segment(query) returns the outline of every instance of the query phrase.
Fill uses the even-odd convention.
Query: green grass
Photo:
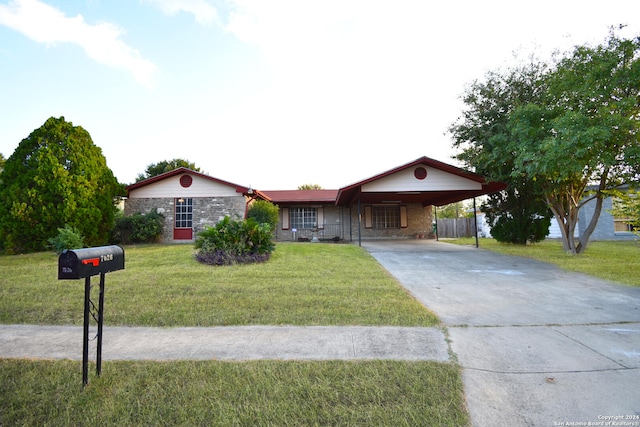
[[[0,425],[77,426],[145,425],[288,426],[362,425],[373,426],[464,426],[469,424],[459,367],[455,363],[378,361],[263,361],[241,362],[203,361],[156,362],[103,362],[101,377],[96,377],[91,366],[89,386],[81,387],[81,362],[67,361],[0,359]],[[125,247],[126,269],[106,276],[105,315],[107,324],[162,326],[203,326],[251,324],[436,326],[437,317],[416,301],[364,249],[351,245],[279,244],[271,260],[262,264],[228,267],[210,267],[195,262],[192,246],[149,246]],[[57,281],[57,257],[49,252],[16,256],[0,256],[0,323],[82,324],[84,281]]]
[[[193,257],[193,247],[188,245],[154,245],[125,247],[125,269],[107,274],[105,290],[105,325],[169,326],[278,325],[359,325],[428,326],[437,325],[438,319],[414,298],[363,249],[354,245],[312,244],[278,244],[269,262],[257,264],[226,267],[214,267],[198,263]],[[50,324],[55,325],[82,325],[84,280],[57,280],[57,257],[52,252],[15,256],[0,256],[0,323]],[[91,295],[97,301],[97,288]],[[92,283],[99,283],[96,275]]]
[[[587,274],[603,279],[631,286],[640,287],[640,241],[595,241],[589,243],[586,250],[583,254],[573,255],[565,253],[561,241],[555,240],[547,240],[526,246],[500,243],[492,239],[479,239],[480,248],[511,255],[526,257],[554,264],[563,269]],[[475,244],[475,239],[471,238],[452,239],[445,242],[468,245]]]
[[[280,362],[276,361],[238,362],[189,361],[165,363],[111,362],[104,365],[102,377],[94,377],[83,392],[79,376],[79,363],[67,361],[0,360],[0,425],[74,426],[79,425],[104,426],[173,426],[177,425],[232,426],[463,426],[468,424],[459,370],[455,365],[431,362],[404,362],[382,361],[352,362]]]

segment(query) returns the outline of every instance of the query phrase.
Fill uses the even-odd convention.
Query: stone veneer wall
[[[414,238],[419,235],[424,235],[425,238],[434,238],[433,227],[432,206],[423,207],[421,204],[407,204],[407,228],[382,230],[382,229],[365,228],[364,223],[364,205],[361,206],[362,221],[360,229],[362,239],[382,239],[405,238]],[[358,210],[356,205],[352,206],[351,227],[352,238],[355,242],[358,238]]]
[[[361,226],[362,239],[407,238],[414,238],[419,235],[423,235],[427,238],[434,238],[433,225],[432,206],[424,207],[420,204],[407,204],[407,228],[383,230],[364,228],[364,204],[362,208],[363,222]],[[330,239],[337,236],[346,241],[358,241],[358,219],[357,204],[350,207],[337,207],[332,205],[324,207],[324,214],[325,228],[314,233],[309,230],[298,230],[296,238],[309,238],[315,234],[321,239]],[[275,239],[279,241],[288,241],[293,240],[293,234],[291,230],[282,230],[279,221],[275,235]]]
[[[193,198],[193,221],[194,237],[207,226],[212,226],[222,219],[226,216],[236,219],[240,219],[244,218],[245,208],[245,200],[243,196],[234,196],[232,197],[215,197]],[[173,242],[174,214],[174,198],[147,198],[135,199],[126,199],[124,215],[132,215],[138,213],[147,213],[156,208],[160,214],[164,215],[165,219],[163,241],[168,242]]]

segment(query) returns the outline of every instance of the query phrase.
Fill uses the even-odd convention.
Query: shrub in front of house
[[[275,247],[272,238],[271,227],[266,223],[258,223],[253,217],[245,220],[234,220],[227,216],[213,227],[209,227],[199,233],[195,244],[197,251],[195,257],[200,262],[211,265],[227,265],[251,263],[267,261]]]
[[[247,216],[249,218],[253,218],[259,223],[265,223],[269,224],[272,230],[275,230],[279,220],[279,207],[273,203],[263,200],[255,200],[251,205],[248,211]]]
[[[112,231],[111,240],[114,243],[124,244],[139,243],[153,243],[158,241],[163,234],[164,224],[164,216],[153,209],[149,213],[145,214],[138,213],[130,216],[123,216],[116,218],[115,225]]]
[[[84,239],[78,229],[66,224],[64,228],[58,228],[58,235],[47,240],[49,247],[59,255],[65,250],[83,248],[84,246]]]

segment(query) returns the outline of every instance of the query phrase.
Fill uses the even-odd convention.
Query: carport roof
[[[489,182],[481,175],[426,157],[421,157],[416,160],[340,189],[336,198],[336,205],[349,205],[359,200],[362,203],[420,203],[424,206],[432,205],[440,206],[479,196],[501,191],[506,188],[506,184],[499,182]]]

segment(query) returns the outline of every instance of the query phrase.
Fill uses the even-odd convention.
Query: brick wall
[[[433,224],[432,210],[431,206],[424,207],[420,204],[407,204],[407,228],[383,230],[377,229],[365,228],[364,223],[364,206],[361,206],[362,222],[360,229],[362,239],[375,239],[412,238],[423,234],[427,238],[431,238],[434,236],[432,222]],[[353,206],[352,210],[351,225],[351,229],[353,240],[358,240],[358,217],[357,206]]]

